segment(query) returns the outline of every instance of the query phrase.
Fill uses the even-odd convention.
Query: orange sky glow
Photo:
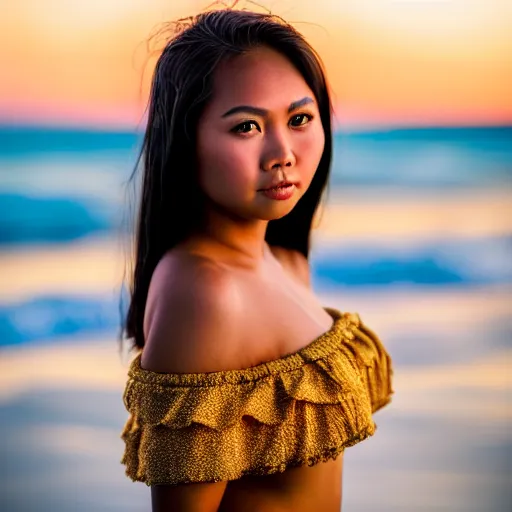
[[[486,125],[512,124],[512,38],[507,35],[512,22],[512,3],[504,0],[263,0],[259,3],[293,23],[308,39],[323,59],[332,88],[337,120],[340,126],[413,125]],[[212,2],[197,0],[88,0],[18,0],[9,4],[0,20],[0,123],[63,125],[130,128],[141,125],[152,61],[143,75],[145,57],[144,40],[158,23],[196,13]],[[257,8],[249,2],[240,2],[240,6]]]

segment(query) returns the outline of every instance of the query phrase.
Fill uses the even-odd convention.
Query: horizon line
[[[358,133],[388,131],[421,130],[436,129],[471,129],[484,128],[495,129],[512,128],[512,120],[508,123],[442,123],[444,124],[395,123],[361,124],[347,125],[333,125],[333,133]],[[0,119],[0,128],[3,132],[9,129],[16,130],[23,130],[28,129],[53,131],[57,132],[68,131],[111,134],[131,134],[144,133],[145,127],[106,124],[102,126],[95,124],[83,123],[85,124],[29,123],[14,123]]]

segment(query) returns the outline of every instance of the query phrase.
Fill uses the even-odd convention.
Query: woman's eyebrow
[[[226,112],[220,117],[224,118],[238,113],[248,113],[262,117],[266,117],[268,114],[268,110],[261,108],[245,105],[241,105],[232,108]],[[314,100],[310,97],[305,97],[301,99],[291,103],[288,108],[288,113],[289,113],[307,104],[314,103]]]

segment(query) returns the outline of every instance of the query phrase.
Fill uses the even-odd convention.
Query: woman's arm
[[[174,486],[164,485],[155,485],[151,487],[152,512],[217,512],[228,482],[218,482],[216,483],[202,483],[186,484]]]
[[[147,304],[145,332],[146,342],[141,359],[143,369],[164,373],[195,373],[215,371],[237,363],[231,359],[239,342],[243,316],[237,300],[238,291],[230,276],[223,270],[209,264],[192,264],[164,258],[155,271]],[[151,485],[152,512],[217,512],[227,485],[227,480],[215,483],[185,483],[177,485]]]

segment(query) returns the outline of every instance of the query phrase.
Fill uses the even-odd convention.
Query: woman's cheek
[[[257,179],[254,170],[258,170],[258,161],[256,145],[249,140],[245,140],[237,139],[231,135],[227,137],[218,137],[215,142],[209,145],[209,150],[207,156],[206,168],[211,170],[210,177],[216,182],[217,186],[221,183],[227,188],[237,188],[240,192],[242,188],[253,187]]]
[[[309,133],[303,135],[306,135],[298,141],[299,161],[309,170],[314,173],[323,153],[325,142],[325,138],[323,130],[313,130]],[[310,166],[314,169],[309,169]]]

